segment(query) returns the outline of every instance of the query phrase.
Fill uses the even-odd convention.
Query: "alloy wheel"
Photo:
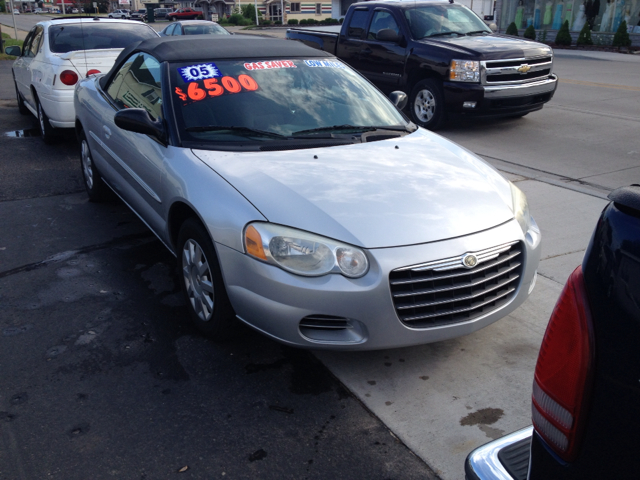
[[[414,110],[417,118],[421,121],[426,123],[430,121],[433,117],[435,113],[436,105],[435,98],[432,92],[428,90],[421,90],[416,96],[414,103]]]
[[[212,272],[203,250],[199,244],[193,239],[188,239],[184,245],[182,253],[182,269],[185,286],[188,298],[195,313],[202,321],[207,322],[211,320],[213,314],[215,299]]]
[[[83,138],[81,146],[81,154],[83,171],[86,184],[88,189],[91,190],[94,184],[94,177],[93,166],[90,151],[86,140]]]

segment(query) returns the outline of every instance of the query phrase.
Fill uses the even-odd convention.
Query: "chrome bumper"
[[[498,457],[499,452],[503,449],[517,442],[532,436],[533,427],[529,426],[493,441],[477,448],[468,455],[465,462],[465,476],[466,480],[513,480],[513,478],[505,468]]]
[[[501,85],[484,86],[484,94],[486,99],[495,99],[527,96],[543,94],[555,91],[558,82],[558,78],[555,74],[551,74],[549,79],[523,84],[511,85],[507,84]]]

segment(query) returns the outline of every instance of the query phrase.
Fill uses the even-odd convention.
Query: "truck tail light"
[[[582,270],[579,266],[570,276],[555,306],[545,333],[535,369],[532,400],[532,419],[535,430],[560,458],[568,462],[573,461],[577,455],[585,422],[587,402],[590,392],[594,353],[592,324]]]
[[[78,76],[76,72],[69,70],[64,70],[64,71],[60,73],[59,77],[61,82],[66,85],[70,86],[76,84],[78,80]]]

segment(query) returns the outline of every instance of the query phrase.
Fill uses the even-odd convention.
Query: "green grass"
[[[7,33],[2,33],[2,39],[4,42],[4,48],[11,46],[17,45],[22,47],[23,43],[23,40],[18,40],[12,39]],[[16,57],[4,54],[4,49],[0,54],[0,60],[12,60],[16,58]]]

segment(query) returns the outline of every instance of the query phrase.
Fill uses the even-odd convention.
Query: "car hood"
[[[229,182],[271,222],[305,230],[366,248],[377,248],[426,243],[466,235],[496,226],[513,218],[509,183],[500,174],[469,151],[437,135],[419,128],[415,133],[400,138],[361,144],[310,149],[267,152],[230,152],[194,150],[194,154]]]
[[[470,55],[479,60],[493,60],[515,58],[529,58],[549,55],[553,54],[551,48],[541,43],[525,39],[509,36],[504,36],[497,34],[482,36],[478,35],[458,37],[437,37],[432,39],[426,38],[418,41],[420,43],[432,46],[436,45],[438,46]]]

